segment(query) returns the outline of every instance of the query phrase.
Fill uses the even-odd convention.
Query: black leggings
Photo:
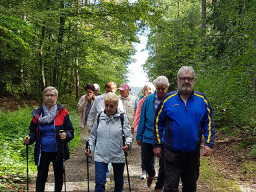
[[[44,192],[45,188],[45,183],[48,177],[49,165],[52,160],[53,163],[54,172],[55,182],[55,192],[61,192],[63,183],[63,161],[56,161],[56,157],[57,153],[49,152],[43,152],[42,150],[41,154],[40,165],[37,167],[38,171],[37,179],[36,184],[36,192]]]

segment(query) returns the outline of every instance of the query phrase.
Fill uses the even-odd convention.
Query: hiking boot
[[[156,176],[150,177],[148,176],[147,181],[147,185],[149,189],[152,185],[155,177]]]
[[[110,176],[106,176],[106,182],[109,182],[110,180]]]
[[[146,170],[143,170],[141,175],[140,178],[141,179],[146,179]]]
[[[155,189],[155,192],[162,192],[162,190],[160,189]]]

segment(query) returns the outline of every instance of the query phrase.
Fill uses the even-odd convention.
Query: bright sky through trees
[[[135,45],[136,51],[137,49],[136,55],[132,58],[136,59],[136,62],[132,63],[129,67],[130,74],[129,77],[129,86],[136,87],[143,87],[147,81],[149,81],[146,75],[147,74],[143,72],[142,68],[142,64],[144,64],[148,57],[148,51],[144,50],[143,52],[143,49],[145,49],[147,41],[147,37],[143,36],[140,36],[140,39],[141,43]]]

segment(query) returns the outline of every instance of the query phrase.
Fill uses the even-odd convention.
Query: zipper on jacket
[[[58,160],[58,155],[57,144],[58,146],[57,140],[56,131],[55,122],[55,118],[54,121],[54,127],[55,133],[56,147],[56,160]],[[58,115],[58,111],[57,113],[56,117]]]

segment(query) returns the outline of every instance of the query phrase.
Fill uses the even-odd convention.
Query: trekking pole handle
[[[85,149],[88,150],[86,149],[90,149],[89,142],[90,141],[86,140],[86,145]]]
[[[64,131],[65,130],[60,130],[60,133],[63,133]]]

